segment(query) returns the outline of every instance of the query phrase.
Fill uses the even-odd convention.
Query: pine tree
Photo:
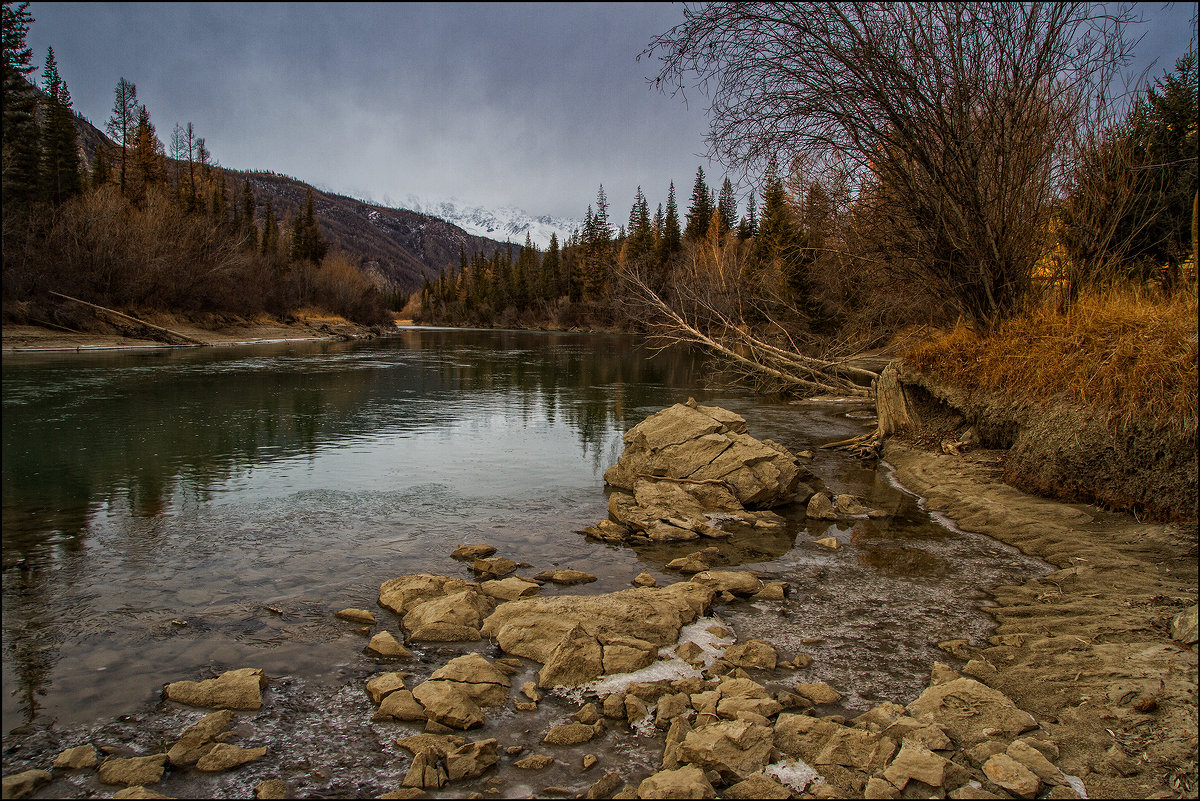
[[[799,245],[799,231],[788,203],[781,179],[777,175],[773,158],[768,167],[764,196],[763,215],[755,245],[755,255],[760,265],[765,266],[773,265],[778,271],[786,287],[797,301],[808,302],[807,275],[804,265],[796,258]]]
[[[306,202],[304,212],[293,220],[292,231],[291,256],[293,260],[306,260],[318,265],[322,261],[328,250],[328,244],[322,235],[315,217],[314,196],[310,186],[306,192]]]
[[[52,48],[48,48],[43,77],[43,90],[46,97],[45,102],[42,165],[43,198],[56,204],[79,192],[81,187],[80,164],[77,133],[69,92],[65,83],[58,74],[56,62]]]
[[[756,202],[756,195],[752,192],[748,200],[748,207],[747,216],[742,218],[738,226],[738,239],[744,241],[757,235],[758,226]]]
[[[717,204],[717,210],[720,215],[721,231],[722,235],[735,230],[737,223],[737,202],[730,179],[727,176],[724,180]]]
[[[687,213],[687,221],[684,236],[694,241],[702,241],[707,233],[708,224],[714,210],[710,192],[705,182],[702,167],[698,167],[689,209]]]
[[[134,136],[140,107],[137,101],[136,86],[122,77],[114,91],[114,106],[106,127],[107,132],[121,147],[119,178],[119,185],[122,193],[127,193],[128,155],[135,142]]]
[[[37,97],[33,86],[25,77],[34,69],[30,62],[32,51],[25,42],[29,26],[34,20],[28,12],[28,3],[15,4],[6,0],[3,5],[2,20],[3,47],[0,106],[2,110],[2,186],[4,209],[24,209],[34,202],[38,194],[41,149],[37,111]]]

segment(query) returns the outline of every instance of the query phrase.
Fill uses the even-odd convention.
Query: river
[[[711,369],[702,357],[679,348],[657,353],[635,336],[415,329],[368,341],[5,356],[3,367],[3,688],[4,773],[46,767],[59,749],[89,741],[133,754],[158,751],[201,713],[161,700],[163,684],[245,666],[262,667],[272,682],[263,711],[238,715],[245,744],[268,745],[270,757],[225,775],[170,774],[156,791],[183,796],[239,797],[262,778],[285,777],[299,794],[326,797],[374,796],[398,787],[409,758],[392,740],[419,730],[410,724],[371,722],[364,680],[385,667],[364,651],[365,637],[332,613],[348,606],[374,609],[380,582],[417,571],[471,577],[449,554],[460,543],[488,542],[508,557],[530,563],[527,576],[555,567],[582,569],[599,577],[589,585],[542,591],[591,594],[625,589],[645,569],[662,584],[683,579],[663,566],[697,546],[617,547],[589,540],[579,530],[607,516],[603,472],[620,455],[622,433],[656,410],[691,397],[743,414],[753,435],[816,454],[809,466],[836,492],[851,492],[890,514],[884,520],[813,524],[792,508],[785,531],[722,545],[732,564],[790,582],[793,593],[781,604],[730,604],[715,613],[741,639],[760,636],[788,657],[801,650],[814,656],[812,667],[777,681],[826,681],[846,693],[841,710],[853,715],[883,700],[906,702],[924,688],[941,639],[987,639],[987,588],[1021,582],[1046,567],[993,540],[952,530],[927,515],[916,498],[891,482],[888,470],[815,446],[863,432],[873,424],[870,407],[858,402],[790,400],[707,384]],[[535,713],[498,712],[473,737],[536,747],[543,732],[578,707],[551,695]],[[535,776],[505,766],[457,792],[488,788],[505,797],[529,796],[548,784],[581,791],[596,778],[563,761]],[[585,748],[635,779],[650,772],[661,754],[661,737],[623,735],[616,728]],[[112,793],[88,771],[54,781],[39,797],[85,797]],[[405,667],[419,680],[467,646],[414,647],[418,661]],[[812,542],[830,535],[845,546],[833,552]]]

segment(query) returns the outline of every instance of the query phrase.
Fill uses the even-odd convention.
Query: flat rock
[[[180,681],[167,684],[166,693],[168,699],[193,706],[217,709],[252,710],[262,708],[261,690],[266,686],[266,678],[260,668],[242,668],[225,672],[214,678],[200,681]]]
[[[483,725],[485,719],[479,704],[473,699],[460,683],[449,681],[425,681],[415,687],[412,694],[425,710],[428,717],[448,727],[464,730]]]
[[[491,557],[497,552],[496,548],[487,544],[461,544],[451,553],[451,557],[457,560],[472,562],[476,559]]]
[[[403,625],[410,633],[410,639],[422,641],[448,641],[439,637],[431,636],[431,632],[439,631],[444,633],[453,627],[473,629],[469,639],[478,639],[478,630],[483,620],[494,608],[495,602],[476,587],[469,587],[460,591],[440,597],[414,603],[402,618]]]
[[[513,763],[515,767],[526,770],[541,770],[547,767],[554,762],[554,757],[547,755],[535,754],[523,758]]]
[[[480,585],[481,592],[490,597],[502,601],[509,601],[536,595],[540,592],[540,586],[537,582],[517,576],[511,576],[505,579],[484,581]]]
[[[687,733],[681,744],[681,760],[705,770],[715,770],[728,781],[740,781],[761,770],[768,764],[773,743],[773,733],[771,727],[740,719],[719,721]]]
[[[406,690],[405,674],[400,672],[386,672],[375,676],[366,682],[366,689],[372,700],[377,706],[386,696],[398,690]]]
[[[229,710],[219,710],[208,715],[192,726],[184,730],[179,739],[167,752],[168,761],[174,766],[182,767],[194,764],[215,747],[217,736],[229,726],[235,714]]]
[[[77,769],[93,767],[98,763],[98,753],[94,746],[89,743],[64,750],[53,760],[53,767],[57,769]]]
[[[379,604],[402,616],[412,607],[419,603],[459,592],[478,585],[462,579],[428,574],[411,574],[391,579],[380,584]]]
[[[823,682],[799,683],[794,688],[795,692],[810,701],[815,705],[830,704],[841,700],[842,695],[828,684]]]
[[[498,761],[498,752],[497,741],[493,738],[463,744],[445,756],[446,773],[448,781],[456,781],[466,779],[475,778],[481,775]]]
[[[774,670],[778,660],[778,653],[772,645],[759,639],[751,639],[744,642],[731,645],[726,648],[723,658],[735,666]]]
[[[614,656],[620,653],[619,648],[636,648],[637,640],[656,648],[676,642],[681,628],[709,609],[713,595],[712,589],[683,581],[665,588],[639,588],[592,596],[559,596],[521,599],[502,604],[483,622],[482,635],[496,640],[505,652],[543,663],[538,686],[577,685],[598,677],[605,671],[605,646],[617,647]]]
[[[101,763],[98,771],[99,779],[106,784],[123,784],[129,786],[154,784],[161,780],[168,757],[165,752],[141,757],[123,758],[110,758]]]
[[[902,791],[910,780],[916,780],[933,787],[939,787],[943,784],[949,761],[917,743],[905,742],[892,762],[883,773],[883,777]]]
[[[596,734],[595,728],[590,725],[576,722],[553,726],[547,733],[542,742],[551,745],[575,745],[590,741]]]
[[[287,784],[284,780],[278,779],[270,779],[259,782],[254,788],[254,797],[257,799],[285,799],[289,797],[289,789]]]
[[[38,787],[52,780],[52,774],[48,771],[37,769],[32,769],[15,774],[4,776],[2,780],[3,798],[8,799],[22,798],[32,792]]]
[[[715,791],[702,769],[691,765],[687,765],[673,770],[661,770],[650,775],[638,785],[636,797],[642,799],[669,799],[716,798]]]
[[[433,749],[443,758],[468,742],[465,738],[457,735],[443,735],[424,733],[395,740],[395,744],[415,755],[427,749]]]
[[[493,579],[501,578],[515,571],[519,565],[512,560],[504,557],[476,558],[470,565],[471,570],[480,578]]]
[[[137,785],[124,788],[114,793],[113,799],[168,799],[173,797],[159,794],[142,785]]]
[[[992,755],[984,764],[982,768],[984,774],[991,782],[1021,798],[1033,799],[1042,785],[1036,774],[1020,762],[1005,753]]]
[[[833,550],[838,550],[841,546],[840,541],[835,537],[827,537],[815,540],[814,539],[814,544]]]
[[[423,706],[415,700],[412,692],[398,689],[383,697],[378,709],[372,719],[379,720],[393,719],[403,721],[425,721],[428,716]]]
[[[710,587],[719,592],[729,592],[735,595],[750,596],[760,591],[763,587],[763,583],[752,573],[745,571],[710,570],[694,574],[690,581]]]
[[[593,582],[597,580],[596,576],[582,571],[570,569],[561,569],[557,570],[548,570],[535,576],[535,580],[548,581],[552,583],[566,586]]]
[[[450,660],[430,676],[430,680],[442,680],[471,683],[489,683],[509,687],[511,683],[508,673],[495,665],[479,654],[471,653]]]
[[[373,625],[376,621],[375,615],[368,610],[356,608],[348,608],[336,612],[335,616],[341,619],[364,624]]]
[[[215,747],[197,761],[195,766],[197,770],[207,772],[215,772],[227,770],[256,760],[266,755],[267,747],[249,748],[244,748],[228,743],[218,743]]]
[[[411,653],[388,631],[384,630],[377,633],[368,642],[367,649],[384,657],[397,658],[411,657]]]
[[[761,773],[756,773],[737,783],[727,788],[722,795],[726,798],[743,799],[787,799],[792,797],[791,791],[776,779]]]
[[[1011,740],[1026,731],[1036,728],[1038,724],[1029,713],[1016,707],[1007,696],[972,679],[963,677],[929,687],[915,700],[906,707],[908,714],[918,719],[927,714],[944,729],[959,748],[966,748],[989,739],[993,732],[1001,733]]]

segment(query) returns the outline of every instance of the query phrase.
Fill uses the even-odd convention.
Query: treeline
[[[681,220],[673,182],[653,214],[639,186],[624,225],[613,226],[603,185],[586,213],[583,227],[541,252],[528,239],[514,257],[466,255],[413,297],[419,321],[458,325],[640,328],[650,323],[697,342],[694,332],[736,341],[742,329],[765,335],[768,344],[797,348],[807,339],[869,347],[910,326],[953,324],[957,319],[982,327],[1049,302],[1065,310],[1084,292],[1132,284],[1168,295],[1195,284],[1197,66],[1194,50],[1135,97],[1123,113],[1072,143],[1074,167],[1064,186],[1031,220],[1006,210],[1008,221],[992,207],[1010,201],[1018,210],[1027,200],[1008,201],[991,178],[976,174],[983,204],[976,226],[982,231],[997,223],[1021,224],[1028,235],[1001,232],[1011,250],[977,247],[961,233],[973,226],[960,220],[969,202],[947,203],[927,168],[912,165],[916,156],[896,155],[897,168],[878,155],[853,187],[807,152],[794,153],[785,167],[769,157],[761,185],[747,192],[744,215],[728,177],[714,193],[700,168]],[[976,170],[1025,167],[1001,144],[1000,163]]]
[[[375,286],[343,255],[331,251],[316,216],[311,188],[302,213],[280,220],[269,199],[258,203],[248,177],[233,187],[192,124],[176,124],[165,147],[145,105],[138,102],[136,85],[122,77],[115,88],[113,110],[106,127],[113,143],[97,142],[90,167],[81,156],[79,132],[66,82],[59,76],[52,48],[48,50],[39,87],[29,81],[32,51],[24,42],[32,19],[26,3],[3,4],[3,295],[6,320],[42,322],[63,314],[49,293],[61,293],[102,305],[150,310],[247,315],[267,313],[283,317],[310,305],[369,325],[387,320],[384,301]]]

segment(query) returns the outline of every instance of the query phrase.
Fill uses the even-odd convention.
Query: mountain
[[[556,234],[561,246],[574,230],[582,228],[581,220],[546,215],[534,216],[522,210],[510,207],[491,209],[480,206],[472,206],[455,199],[447,200],[426,200],[410,194],[406,200],[398,204],[401,208],[436,217],[451,223],[474,235],[500,240],[506,240],[518,245],[523,245],[527,232],[533,244],[543,251],[547,249],[552,234]]]
[[[236,202],[244,182],[249,180],[261,213],[266,199],[270,198],[276,218],[284,228],[293,217],[303,212],[307,190],[313,189],[315,211],[322,231],[332,248],[340,249],[386,292],[410,292],[420,288],[426,279],[435,279],[443,269],[458,266],[460,250],[469,256],[480,251],[488,256],[509,246],[493,237],[481,236],[437,217],[406,209],[387,208],[312,187],[301,180],[265,171],[240,171],[218,167],[226,176],[230,202]],[[93,167],[96,150],[104,147],[109,164],[117,164],[119,147],[105,134],[77,113],[80,146],[89,169]],[[515,259],[524,240],[524,232],[511,249]]]

